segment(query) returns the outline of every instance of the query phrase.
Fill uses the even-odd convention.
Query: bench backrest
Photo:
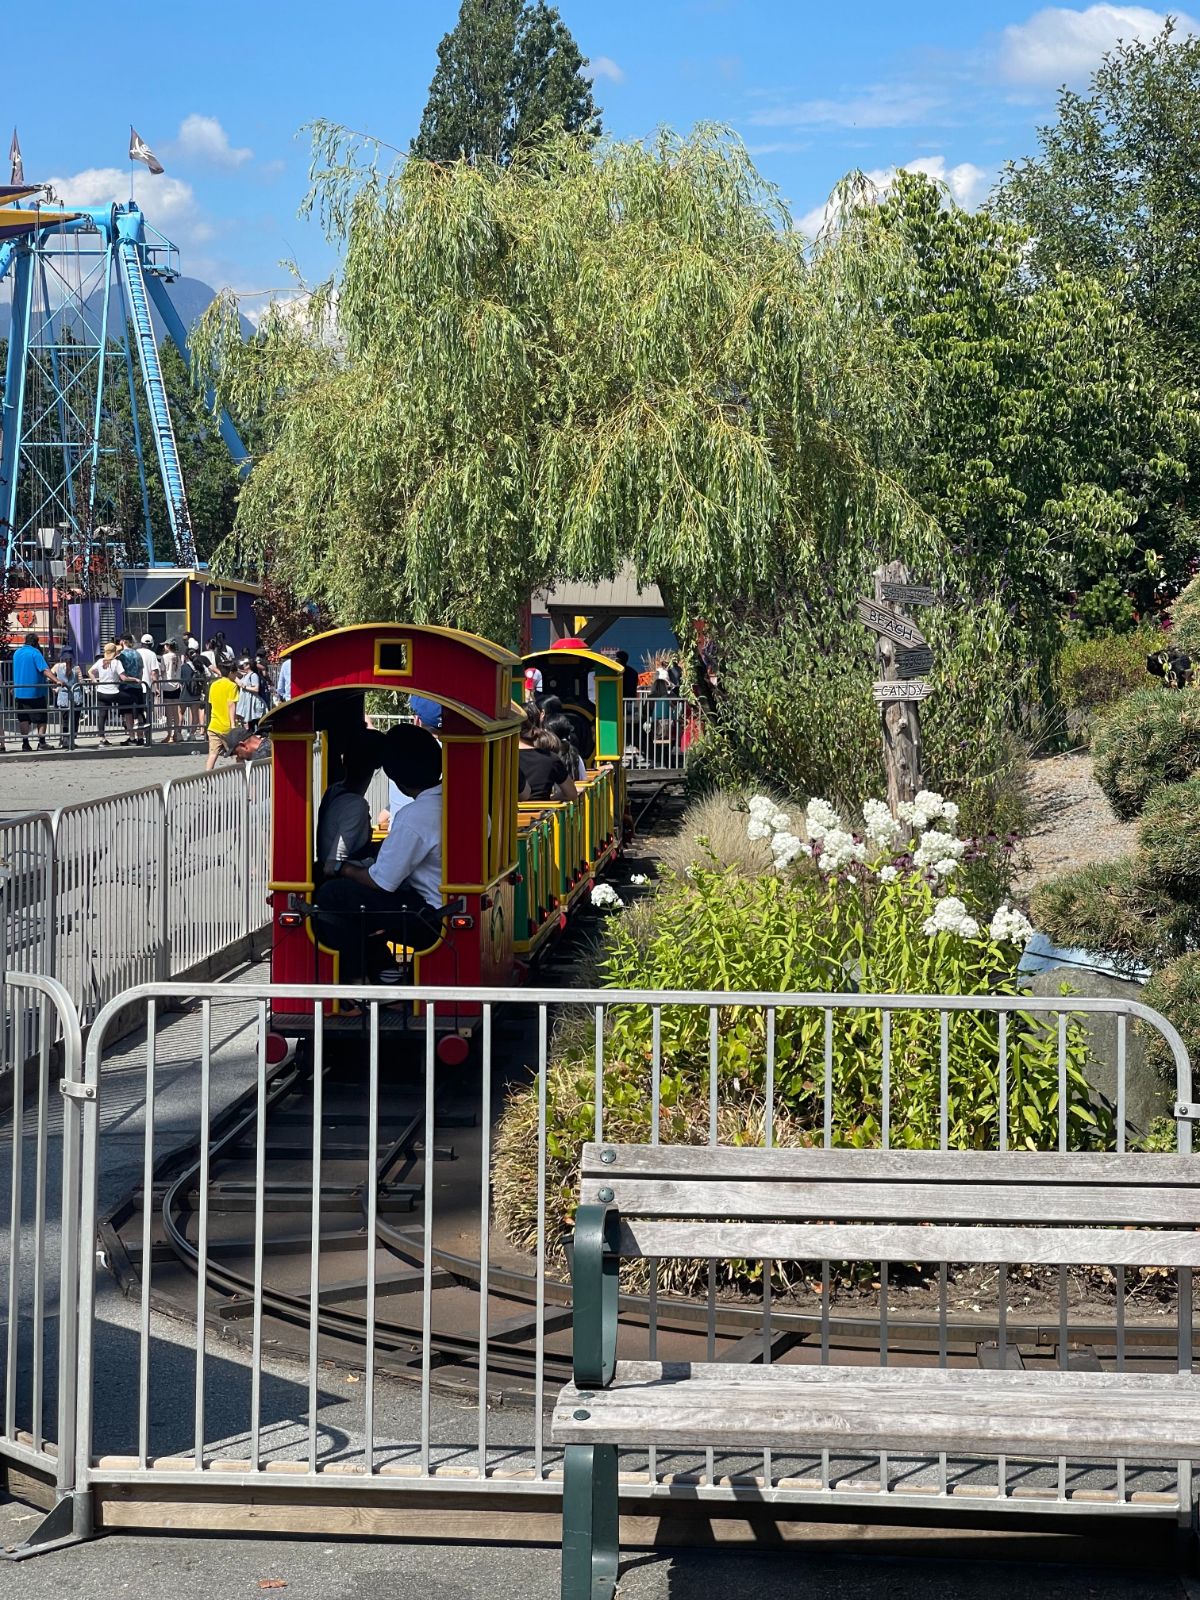
[[[1074,1154],[745,1148],[588,1143],[582,1152],[581,1201],[616,1204],[620,1217],[619,1251],[622,1256],[887,1261],[1185,1267],[1200,1267],[1200,1157],[1154,1154]]]

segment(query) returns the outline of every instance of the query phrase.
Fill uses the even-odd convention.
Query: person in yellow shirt
[[[226,753],[226,737],[233,729],[233,708],[238,696],[238,687],[234,677],[233,663],[219,663],[220,675],[211,682],[208,693],[208,715],[207,722],[208,756],[205,771],[214,770],[221,755]]]

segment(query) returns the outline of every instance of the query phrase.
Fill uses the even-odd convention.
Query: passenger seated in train
[[[586,779],[587,773],[586,766],[575,744],[575,731],[567,715],[559,715],[543,721],[543,729],[558,740],[560,756],[577,783]]]
[[[573,735],[571,742],[585,761],[591,759],[595,748],[594,728],[591,719],[577,712],[566,710],[562,701],[557,695],[548,695],[542,700],[540,708],[542,725],[547,727],[550,721],[564,716],[572,728]]]
[[[519,736],[519,791],[521,800],[548,801],[553,797],[572,801],[579,797],[575,782],[557,749],[557,740],[542,729],[536,707],[527,707]]]
[[[340,779],[328,788],[322,800],[318,814],[315,857],[318,884],[336,873],[340,862],[367,862],[371,856],[372,824],[366,794],[375,772],[383,762],[385,736],[377,731],[365,728],[342,753]]]
[[[414,725],[399,725],[383,736],[382,766],[390,779],[412,799],[394,818],[374,862],[368,866],[341,860],[316,896],[316,932],[321,943],[341,953],[340,976],[343,983],[375,982],[391,961],[387,945],[392,941],[423,947],[433,943],[441,930],[437,910],[441,902],[442,856],[442,751],[433,734]]]

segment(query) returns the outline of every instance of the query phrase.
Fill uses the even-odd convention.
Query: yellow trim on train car
[[[411,633],[435,635],[467,643],[479,653],[499,664],[518,665],[522,659],[504,647],[473,633],[441,626],[394,622],[372,622],[329,629],[293,643],[280,652],[280,659],[291,655],[296,651],[321,640],[353,632],[403,629]]]

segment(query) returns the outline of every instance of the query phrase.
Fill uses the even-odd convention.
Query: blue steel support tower
[[[0,575],[7,581],[38,583],[39,529],[62,529],[73,559],[85,565],[103,536],[98,499],[102,462],[120,446],[102,427],[114,360],[124,366],[132,416],[133,452],[138,470],[146,565],[195,566],[196,552],[179,452],[170,417],[151,308],[187,361],[187,334],[165,287],[179,272],[176,248],[148,224],[139,208],[131,202],[64,211],[41,207],[23,212],[0,207],[0,281],[11,285],[11,324],[0,419]],[[167,527],[153,527],[146,477],[149,444],[164,493]],[[225,413],[219,416],[220,432],[236,463],[247,465],[247,452]],[[144,440],[135,398],[141,389],[152,439]]]

